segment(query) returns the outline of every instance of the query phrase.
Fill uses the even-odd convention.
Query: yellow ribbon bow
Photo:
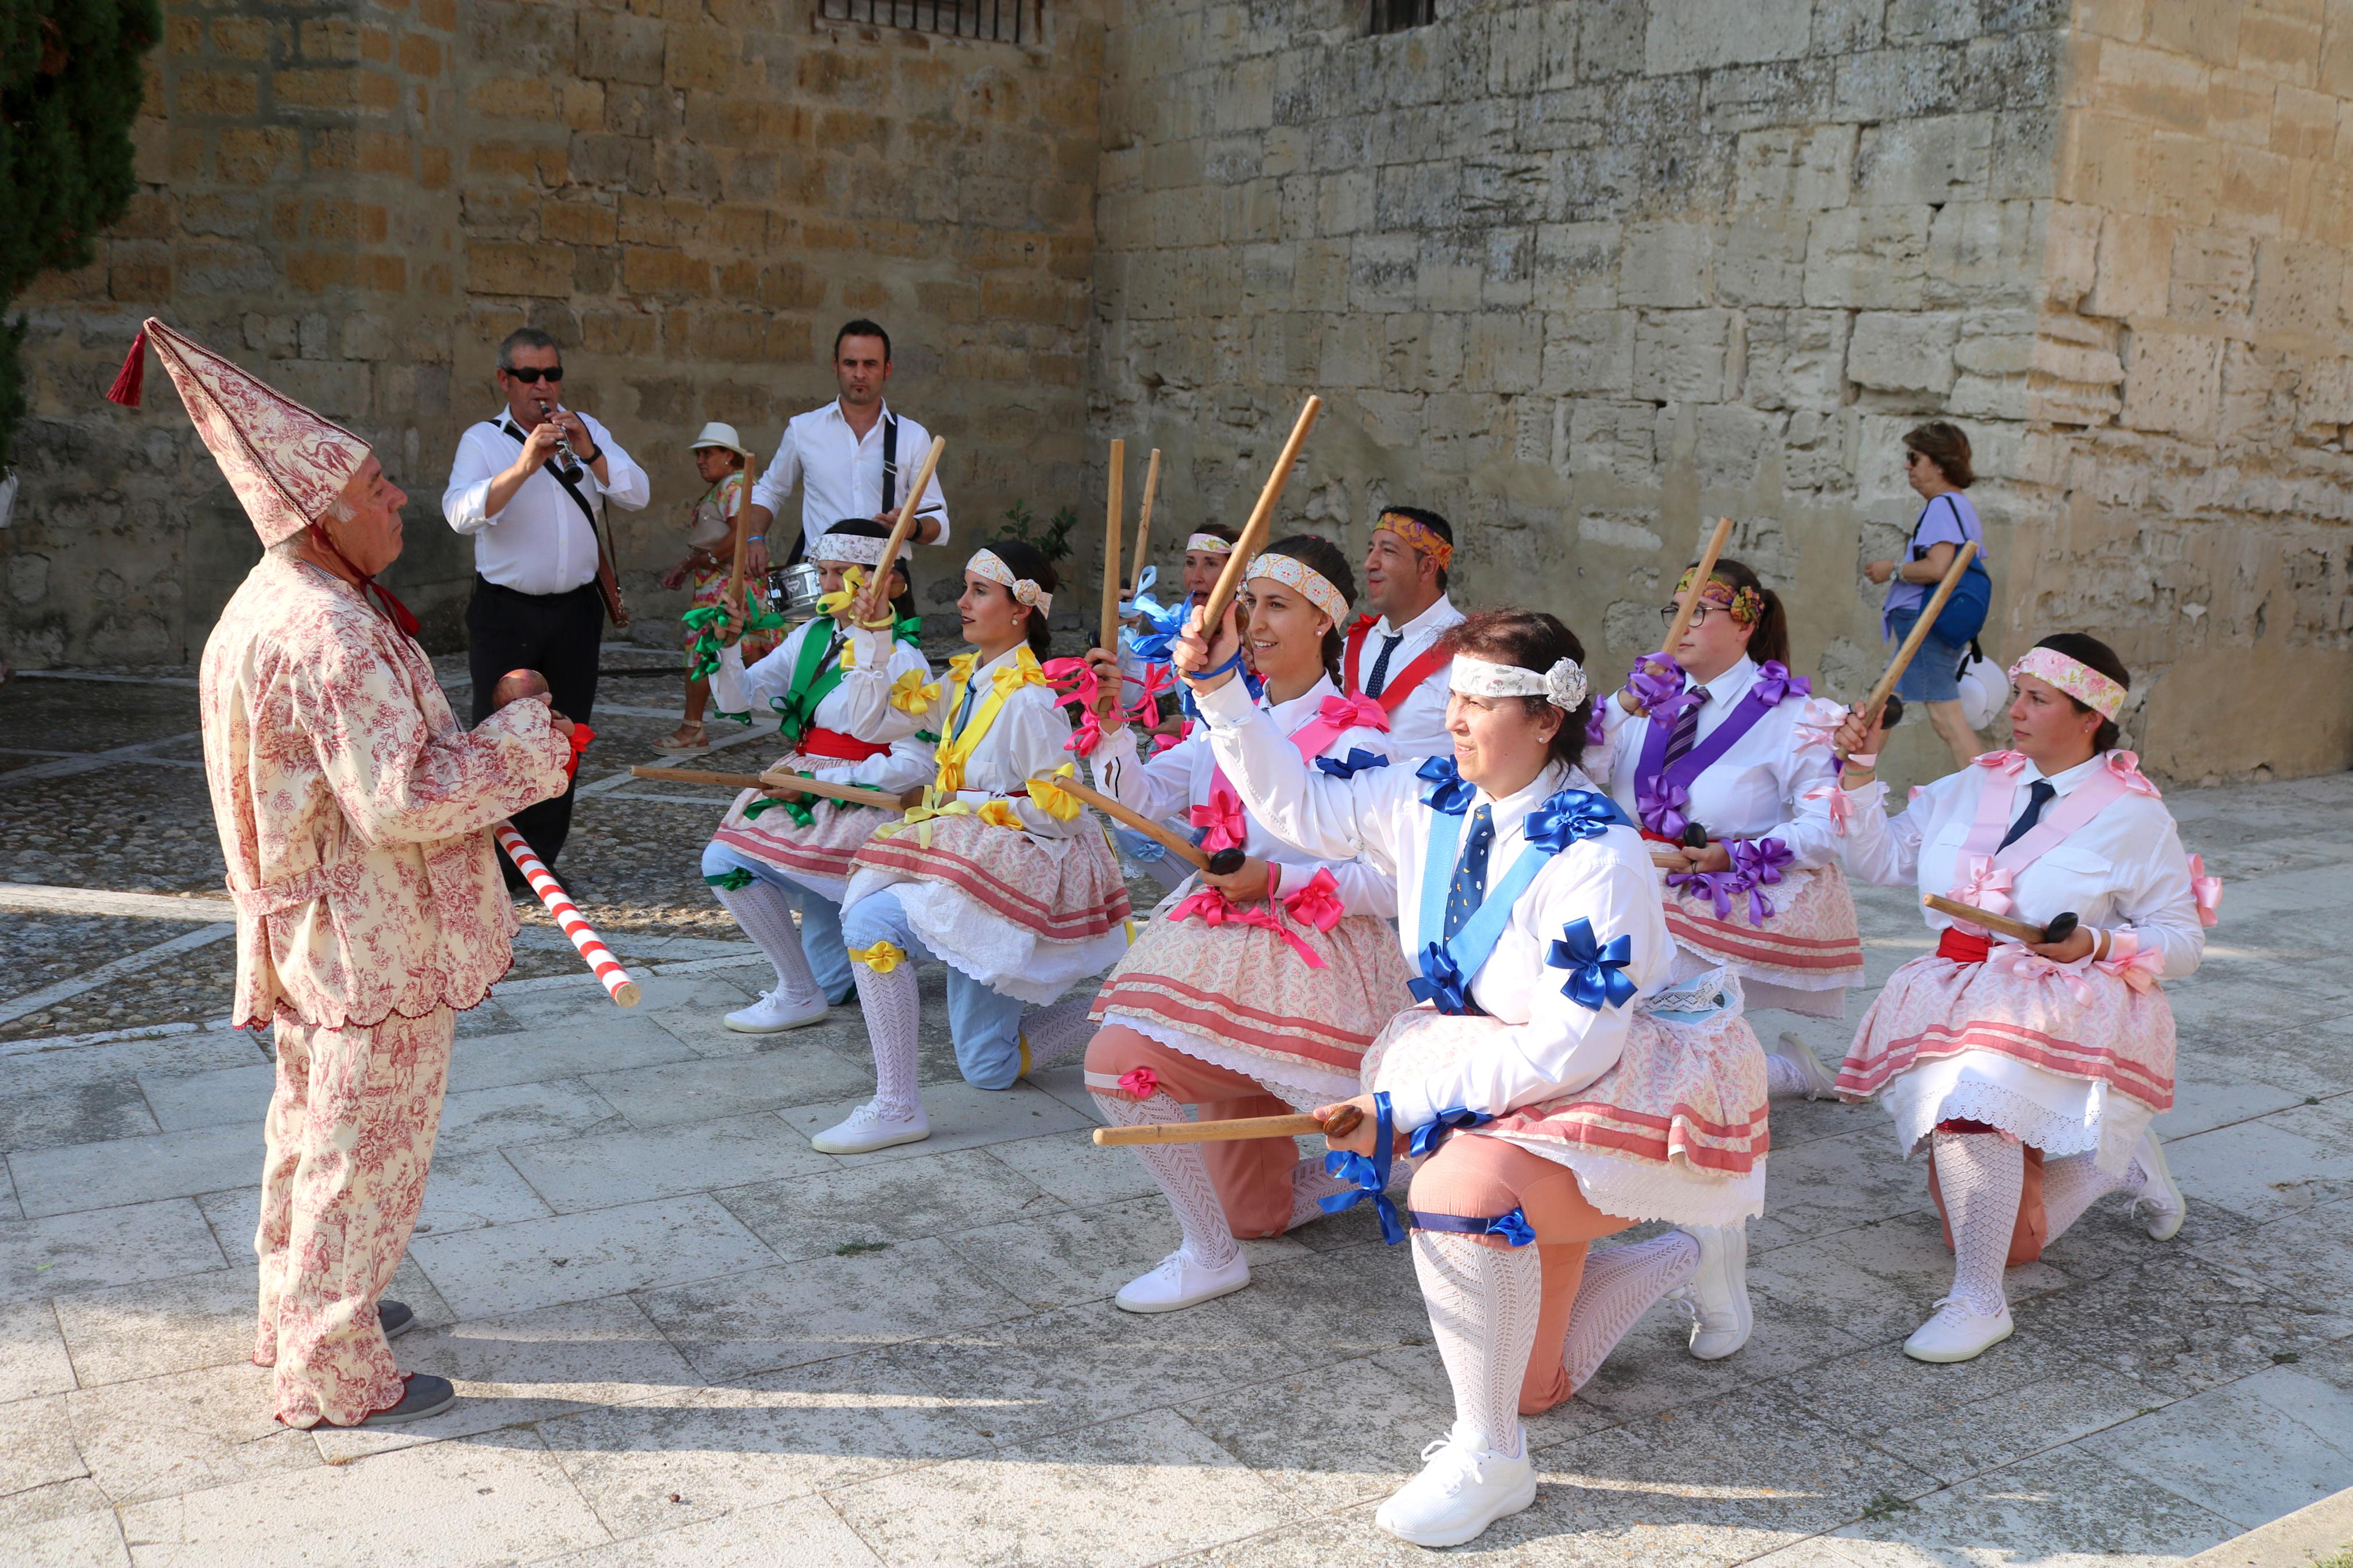
[[[925,684],[920,671],[909,670],[902,672],[891,689],[890,700],[893,707],[911,715],[919,714],[928,710],[939,698],[942,689],[938,683]]]
[[[868,949],[848,948],[847,952],[849,958],[870,968],[876,974],[888,974],[906,958],[906,952],[885,939],[878,941]]]
[[[948,661],[948,679],[957,686],[968,685],[978,658],[978,654],[958,654],[951,657]]]
[[[1025,826],[1010,803],[1001,799],[994,799],[983,804],[977,814],[980,820],[991,826],[1019,831],[1025,830]]]
[[[820,613],[829,616],[835,615],[852,602],[864,582],[863,568],[852,566],[844,574],[844,588],[837,592],[821,595],[815,604]],[[844,668],[848,668],[848,649],[844,647]]]
[[[1082,803],[1078,797],[1054,785],[1050,781],[1057,778],[1075,778],[1073,764],[1065,763],[1046,777],[1030,779],[1028,788],[1031,803],[1059,820],[1067,821],[1074,819],[1082,809]]]
[[[932,843],[933,824],[936,819],[976,815],[972,805],[959,801],[949,801],[945,804],[919,805],[907,811],[899,823],[878,830],[877,836],[886,837],[897,837],[910,827],[914,828],[920,847],[928,851]]]
[[[1026,685],[1051,686],[1051,681],[1033,661],[1026,660],[996,671],[992,677],[993,691],[1000,697],[1006,697]]]

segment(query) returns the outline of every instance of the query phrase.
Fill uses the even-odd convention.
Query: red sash
[[[1451,661],[1442,639],[1392,675],[1379,696],[1372,699],[1391,715],[1407,697],[1435,671]],[[1347,633],[1343,668],[1348,696],[1360,696],[1362,689],[1358,672],[1363,647],[1375,623],[1370,618],[1361,620]]]
[[[892,749],[889,744],[870,742],[846,733],[814,725],[805,732],[795,748],[805,754],[854,763],[863,762],[888,753]]]
[[[1960,964],[1981,964],[1987,962],[1991,945],[1989,938],[1982,934],[1973,934],[1956,926],[1948,926],[1942,931],[1936,952],[1937,957]]]

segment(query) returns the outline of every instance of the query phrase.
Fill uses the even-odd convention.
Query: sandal
[[[670,734],[654,742],[654,749],[664,753],[678,754],[693,754],[707,752],[711,747],[704,726],[700,723],[683,723]]]

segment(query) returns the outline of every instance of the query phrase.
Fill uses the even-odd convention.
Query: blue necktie
[[[1469,834],[1452,876],[1444,914],[1440,941],[1451,941],[1485,900],[1489,859],[1495,836],[1490,805],[1479,805],[1472,814]]]
[[[947,739],[953,741],[959,735],[972,714],[980,682],[976,673],[968,686],[952,727],[947,733]]]
[[[1385,687],[1391,658],[1404,638],[1402,634],[1386,635],[1366,683],[1365,695],[1377,700]]]
[[[2047,780],[2035,780],[2030,785],[2030,802],[2012,824],[1998,848],[2005,848],[2034,827],[2049,801],[2055,796],[2055,786]]]

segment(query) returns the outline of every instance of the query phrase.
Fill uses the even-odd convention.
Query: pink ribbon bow
[[[1126,716],[1134,721],[1148,722],[1157,718],[1157,699],[1164,691],[1172,688],[1173,680],[1169,667],[1164,664],[1146,663],[1140,681],[1141,694]]]
[[[1247,823],[1239,796],[1229,785],[1213,784],[1207,803],[1190,808],[1189,820],[1192,826],[1206,830],[1198,847],[1211,856],[1224,849],[1243,847],[1247,836]]]
[[[1997,914],[2009,914],[2014,907],[2010,895],[2014,886],[2013,873],[2010,869],[1997,868],[1991,856],[1968,857],[1965,863],[1965,879],[1948,896],[1956,900]],[[1965,922],[1956,922],[1973,931],[1980,929]]]
[[[1282,896],[1282,901],[1287,913],[1293,921],[1327,933],[1335,928],[1345,912],[1337,892],[1336,881],[1328,868],[1320,868],[1309,881],[1295,890]]]
[[[2006,972],[2021,979],[2035,980],[2051,977],[2061,978],[2068,986],[2078,1004],[2089,1005],[2096,995],[2084,974],[2090,966],[2089,956],[2069,963],[2060,963],[2035,952],[2022,945],[2005,942],[1993,948],[1987,961],[1989,967],[1998,973]]]
[[[2021,772],[2028,760],[2023,753],[2014,751],[1994,751],[1982,753],[1973,760],[1972,765],[2000,771],[2013,775]]]
[[[1796,749],[1800,751],[1816,746],[1830,748],[1834,744],[1835,735],[1844,718],[1843,710],[1821,700],[1810,700],[1804,705],[1801,715],[1794,724],[1797,735]]]
[[[1318,715],[1320,720],[1332,725],[1336,732],[1356,727],[1367,728],[1385,732],[1390,728],[1389,714],[1376,699],[1357,694],[1327,696],[1319,703]]]
[[[2137,933],[2128,930],[2110,931],[2110,952],[2107,958],[2097,961],[2096,967],[2122,979],[2135,991],[2146,993],[2158,989],[2163,967],[2163,957],[2159,949],[2140,947]]]
[[[1057,706],[1076,704],[1081,717],[1063,748],[1082,757],[1091,756],[1103,739],[1102,726],[1092,706],[1099,691],[1099,681],[1092,667],[1082,658],[1066,658],[1046,661],[1039,668],[1059,693]]]
[[[1156,756],[1180,743],[1183,735],[1172,735],[1164,733],[1155,737],[1151,748],[1151,755]]]
[[[1324,962],[1298,935],[1288,930],[1264,903],[1236,904],[1219,888],[1203,888],[1173,908],[1166,918],[1176,920],[1198,917],[1214,928],[1230,922],[1267,930],[1293,949],[1311,968],[1325,968]]]
[[[2201,926],[2212,928],[2219,922],[2219,903],[2221,893],[2221,879],[2205,874],[2201,855],[2193,854],[2188,858],[2193,896]]]
[[[2137,752],[2118,749],[2105,753],[2104,764],[2108,772],[2121,779],[2128,790],[2153,798],[2160,797],[2158,788],[2138,771]]]
[[[1119,1087],[1138,1100],[1148,1099],[1159,1090],[1160,1084],[1155,1073],[1149,1067],[1136,1067],[1120,1077],[1117,1081]]]
[[[1847,792],[1833,784],[1820,786],[1802,796],[1805,801],[1820,801],[1836,832],[1843,836],[1852,809]]]

